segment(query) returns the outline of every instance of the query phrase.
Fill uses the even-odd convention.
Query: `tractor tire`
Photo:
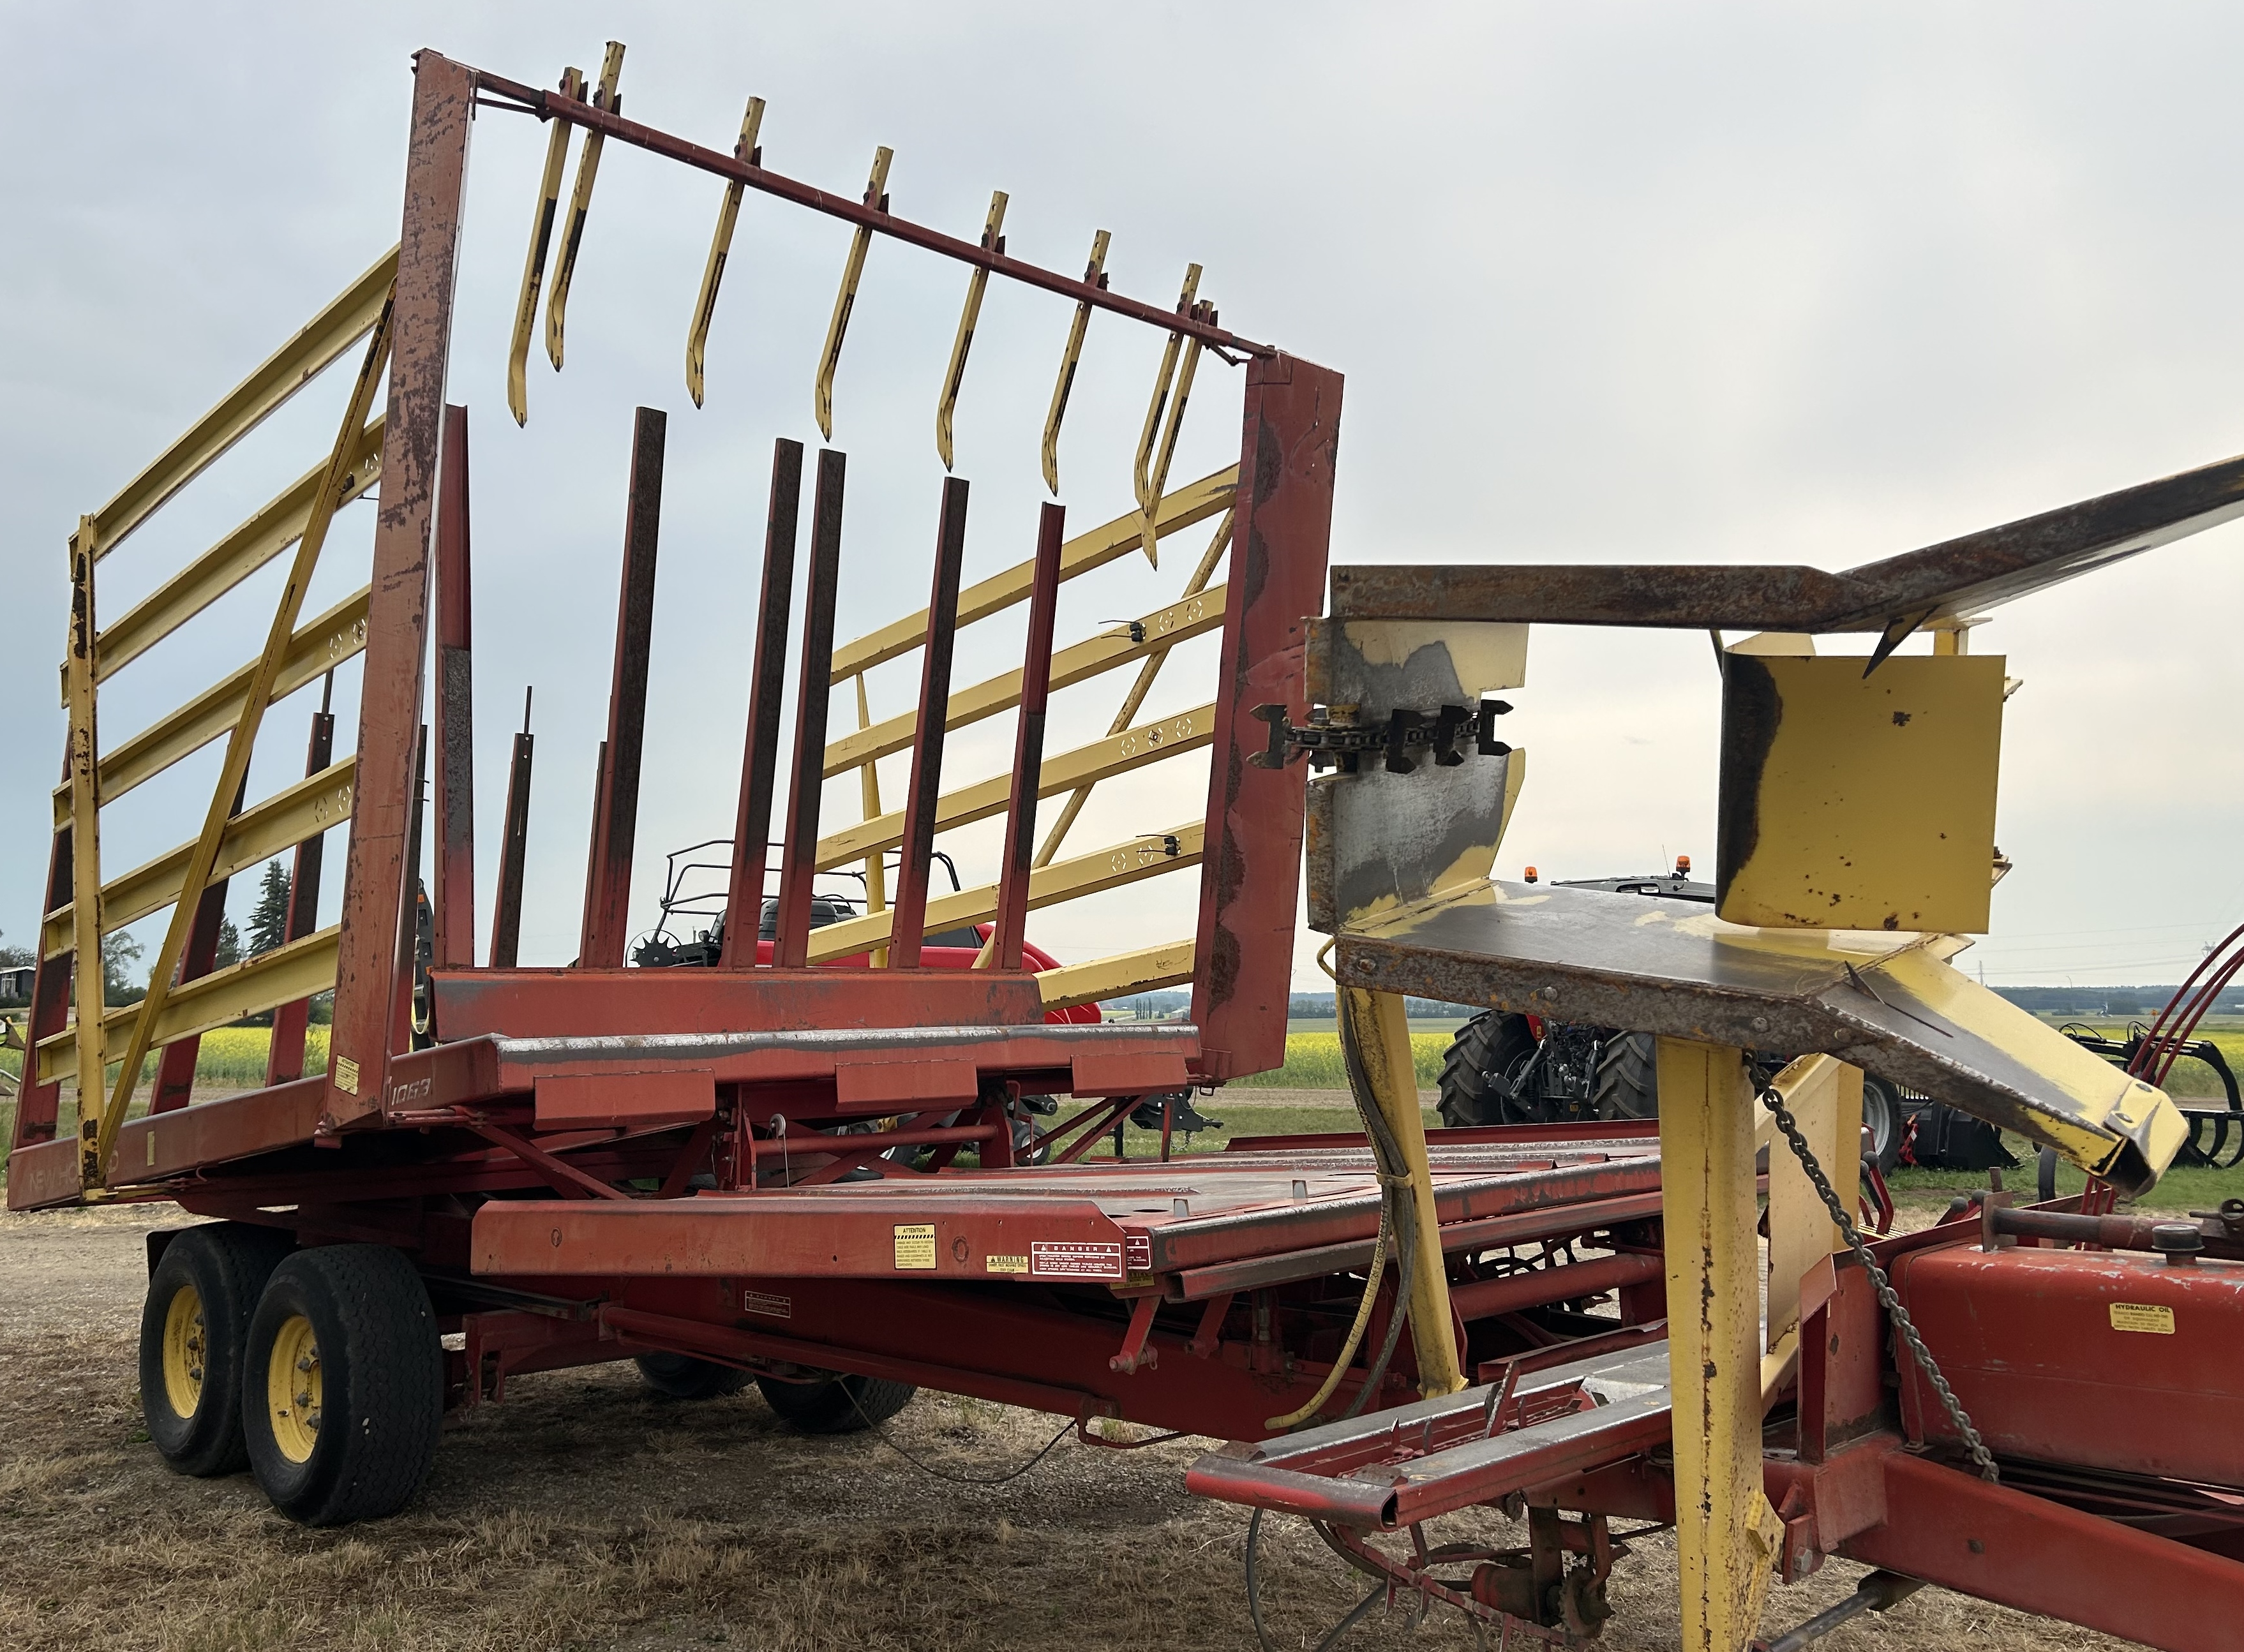
[[[287,1234],[242,1224],[222,1223],[188,1229],[172,1238],[152,1272],[140,1328],[139,1376],[143,1412],[148,1434],[168,1466],[185,1474],[206,1477],[233,1473],[247,1466],[240,1399],[251,1322],[267,1279],[293,1247]]]
[[[639,1356],[634,1361],[645,1383],[665,1397],[679,1400],[699,1400],[737,1394],[753,1379],[747,1372],[688,1355],[665,1352]]]
[[[800,1432],[815,1434],[842,1434],[863,1431],[895,1417],[917,1392],[914,1385],[848,1374],[818,1384],[788,1383],[762,1377],[755,1379],[765,1401],[783,1421]]]
[[[1605,1043],[1599,1055],[1593,1089],[1593,1106],[1596,1116],[1602,1120],[1653,1119],[1658,1116],[1657,1037],[1645,1033],[1618,1034]]]
[[[1882,1175],[1890,1174],[1897,1166],[1906,1130],[1904,1109],[1893,1089],[1882,1080],[1865,1074],[1862,1083],[1862,1123],[1870,1134],[1864,1152],[1865,1159],[1875,1163]]]
[[[1453,1128],[1491,1126],[1524,1121],[1527,1115],[1507,1106],[1495,1082],[1534,1049],[1536,1039],[1525,1015],[1492,1010],[1478,1014],[1457,1030],[1445,1055],[1438,1088],[1440,1114],[1444,1124]]]
[[[427,1290],[411,1262],[399,1251],[380,1244],[340,1244],[301,1251],[281,1264],[267,1284],[251,1324],[241,1408],[252,1470],[276,1509],[307,1527],[338,1526],[395,1514],[418,1491],[434,1456],[443,1415],[445,1384],[443,1355]]]

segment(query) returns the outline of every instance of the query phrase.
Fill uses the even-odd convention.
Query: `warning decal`
[[[1031,1271],[1033,1276],[1077,1278],[1119,1281],[1124,1278],[1123,1246],[1119,1244],[1098,1242],[1033,1242],[1031,1247]]]
[[[1152,1271],[1152,1249],[1150,1235],[1144,1233],[1125,1233],[1127,1270],[1133,1274],[1150,1274]]]
[[[743,1311],[784,1318],[791,1318],[791,1297],[743,1291],[740,1295],[740,1306]]]
[[[990,1254],[985,1257],[985,1272],[998,1274],[1028,1274],[1031,1270],[1031,1260],[1027,1256]]]
[[[2115,1303],[2108,1305],[2111,1326],[2117,1331],[2171,1335],[2176,1333],[2173,1311],[2166,1305]]]
[[[897,1270],[935,1270],[937,1265],[936,1251],[936,1229],[933,1224],[898,1225],[894,1226],[894,1267]]]

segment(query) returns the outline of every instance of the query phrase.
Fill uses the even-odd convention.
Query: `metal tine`
[[[922,954],[929,880],[936,832],[969,497],[968,483],[962,478],[945,478],[923,662],[918,729],[904,805],[897,880],[891,907],[889,967],[898,968],[917,968]]]
[[[814,400],[815,418],[824,440],[832,439],[832,392],[836,368],[872,236],[871,229],[860,226],[854,233],[815,381]],[[887,181],[894,151],[880,145],[875,152],[863,201],[869,206],[885,213],[889,208]]]
[[[808,938],[831,691],[831,662],[842,541],[846,455],[829,448],[820,453],[814,507],[811,556],[805,607],[805,630],[797,699],[796,745],[781,865],[774,963],[779,968],[801,968],[808,964]]]
[[[936,424],[936,448],[947,472],[953,468],[953,420],[955,408],[989,279],[988,271],[977,266],[970,273],[964,304],[939,401]],[[1002,255],[1005,244],[1001,230],[1009,198],[1004,192],[994,190],[980,244],[983,248]]]
[[[992,930],[975,966],[1014,972],[1022,967],[1037,805],[1040,783],[1065,514],[1064,506],[1047,502],[1040,507],[1039,533],[1023,670],[1010,802]]]
[[[1081,353],[1092,307],[1086,300],[1078,304],[1071,326],[1044,431],[1041,450],[1043,476],[1050,491],[1057,496],[1058,490],[1057,442]],[[1109,231],[1097,230],[1083,280],[1104,290],[1109,283],[1104,266],[1111,239]]]
[[[1168,336],[1137,450],[1134,471],[1134,489],[1143,523],[1140,542],[1151,564],[1158,568],[1155,521],[1160,495],[1151,476],[1151,465],[1178,367],[1184,335],[1172,331]],[[1202,267],[1192,263],[1187,267],[1177,309],[1179,315],[1191,316]]]
[[[512,969],[517,963],[535,740],[531,730],[533,688],[525,684],[524,725],[513,741],[490,958],[490,968]]]
[[[566,231],[548,306],[546,332],[547,354],[556,372],[562,368],[564,355],[564,332],[567,300],[604,145],[604,134],[588,131],[581,150]],[[600,81],[592,100],[594,107],[611,113],[620,112],[620,97],[617,88],[625,49],[621,42],[609,41],[606,45]]]
[[[690,395],[696,408],[704,405],[704,358],[707,335],[746,185],[736,179],[727,185],[689,331],[686,351],[686,376]],[[733,152],[736,159],[747,165],[760,166],[760,126],[766,105],[762,98],[749,98]]]
[[[1164,647],[1147,656],[1107,732],[1110,737],[1128,730],[1172,651]],[[1234,512],[1227,509],[1206,552],[1184,588],[1182,597],[1188,598],[1204,592],[1232,537]],[[1095,782],[1087,783],[1072,791],[1031,864],[1039,868],[1050,863],[1087,801]]]
[[[800,442],[782,436],[775,441],[747,731],[720,968],[746,968],[756,966],[768,849],[798,529],[804,448]]]
[[[436,682],[432,697],[436,749],[435,806],[436,825],[432,884],[432,958],[436,968],[472,968],[475,920],[471,556],[469,418],[466,407],[448,404],[443,410],[434,554]]]
[[[526,361],[558,206],[561,178],[571,128],[568,121],[551,120],[548,148],[510,347],[508,374],[508,405],[519,427],[526,423]],[[561,95],[581,102],[584,97],[585,80],[579,69],[565,68],[560,84]]]
[[[1186,346],[1169,406],[1166,422],[1149,482],[1144,537],[1148,556],[1158,565],[1154,547],[1157,506],[1163,496],[1195,375],[1197,363],[1206,346],[1196,336]],[[1194,305],[1190,312],[1197,320],[1213,320],[1213,306],[1204,300]]]

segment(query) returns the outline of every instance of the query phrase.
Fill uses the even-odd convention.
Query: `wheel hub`
[[[320,1352],[314,1327],[305,1316],[293,1315],[277,1331],[267,1365],[267,1410],[273,1437],[282,1454],[294,1463],[308,1462],[316,1445],[324,1398]]]

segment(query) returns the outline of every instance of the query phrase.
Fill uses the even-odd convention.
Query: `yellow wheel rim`
[[[207,1334],[204,1308],[198,1291],[191,1285],[184,1285],[174,1293],[167,1307],[162,1340],[162,1371],[166,1399],[172,1412],[182,1419],[193,1417],[199,1406],[206,1367]]]
[[[320,1354],[314,1327],[305,1316],[293,1315],[278,1329],[267,1362],[267,1409],[273,1436],[283,1456],[294,1464],[308,1461],[317,1441],[323,1398]]]

